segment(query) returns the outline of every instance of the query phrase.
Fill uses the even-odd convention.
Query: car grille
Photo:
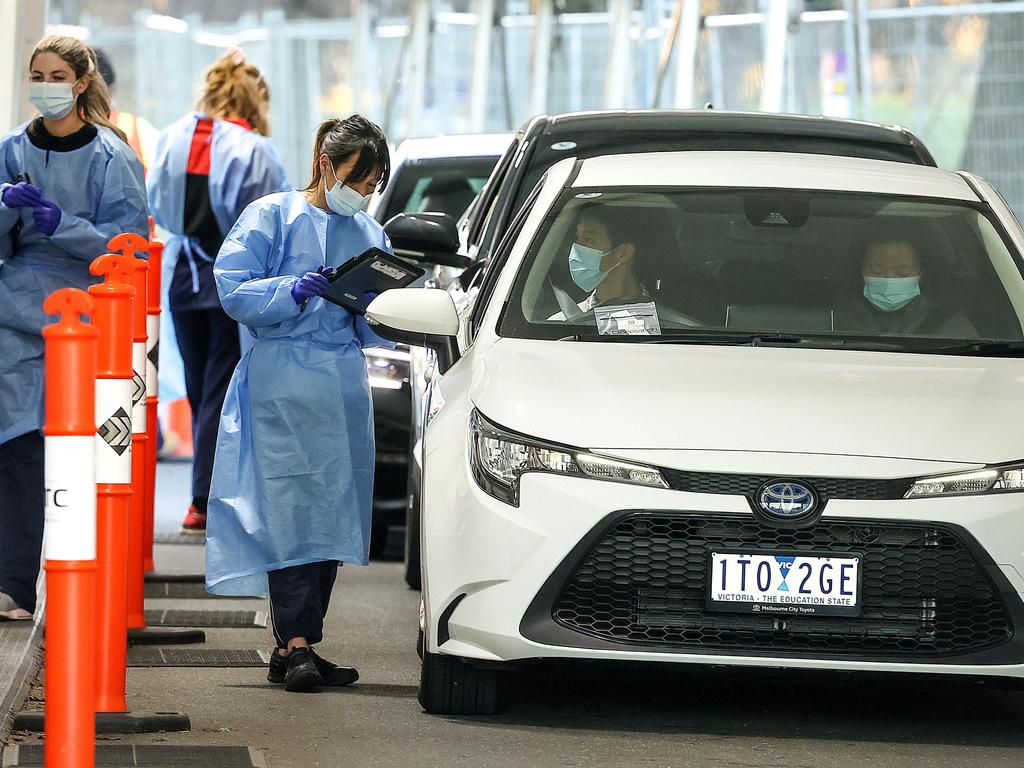
[[[746,518],[637,513],[621,518],[599,539],[565,583],[551,613],[556,622],[568,629],[614,642],[693,649],[896,657],[970,653],[1004,643],[1012,637],[1012,624],[996,588],[955,531],[933,524],[894,524],[823,520],[808,529],[773,528]],[[708,552],[713,549],[787,550],[808,553],[854,553],[862,556],[861,616],[855,617],[826,617],[707,612],[706,608]]]
[[[691,472],[662,468],[661,472],[669,486],[674,490],[698,493],[755,496],[761,487],[768,482],[785,476]],[[877,500],[902,499],[913,483],[912,479],[879,480],[875,479],[840,478],[808,478],[800,477],[799,481],[812,487],[823,501],[830,499]]]

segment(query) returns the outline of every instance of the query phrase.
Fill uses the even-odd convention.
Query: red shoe
[[[205,535],[207,523],[207,514],[197,510],[194,505],[190,505],[182,525],[182,534],[187,535]]]

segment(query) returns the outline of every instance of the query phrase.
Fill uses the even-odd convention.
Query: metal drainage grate
[[[145,615],[147,626],[178,627],[239,628],[262,628],[267,626],[268,614],[263,611],[225,611],[173,610],[146,610]]]
[[[155,534],[153,539],[155,544],[172,544],[195,545],[205,545],[206,540],[204,535],[188,535],[168,533],[169,534]]]
[[[145,598],[210,598],[217,597],[206,592],[204,584],[195,583],[165,582],[146,582],[144,590]]]
[[[168,648],[137,646],[128,649],[128,666],[133,667],[259,667],[269,664],[269,654],[261,650],[204,649],[192,648]]]
[[[144,577],[145,582],[149,583],[153,582],[184,583],[205,583],[205,574],[199,573],[185,573],[181,574],[171,573],[147,572]]]
[[[253,748],[232,746],[116,745],[100,745],[95,747],[95,765],[100,768],[268,768],[261,751]],[[40,745],[18,745],[6,747],[3,754],[3,768],[40,767],[44,765],[44,747]]]

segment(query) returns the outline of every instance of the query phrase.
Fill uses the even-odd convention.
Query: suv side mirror
[[[458,268],[466,268],[472,261],[464,256],[458,254],[459,240],[456,224],[452,217],[443,213],[426,212],[424,213],[398,214],[385,223],[384,229],[392,243],[396,255],[427,263]]]
[[[432,349],[436,352],[438,372],[443,373],[459,359],[458,339],[459,319],[455,305],[448,292],[437,289],[406,288],[386,290],[370,302],[365,316],[368,323],[379,336],[393,341]]]

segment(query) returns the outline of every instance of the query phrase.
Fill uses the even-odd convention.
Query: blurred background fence
[[[325,117],[362,111],[383,125],[390,138],[517,129],[531,114],[613,107],[699,107],[708,102],[720,109],[762,110],[850,117],[905,125],[921,137],[944,167],[967,167],[993,180],[1021,216],[1024,205],[1024,2],[906,2],[894,0],[731,0],[605,0],[575,3],[570,0],[422,0],[384,3],[352,0],[340,18],[299,18],[263,3],[217,2],[218,7],[237,5],[242,14],[231,24],[199,12],[177,16],[139,9],[112,17],[109,0],[105,12],[85,0],[50,0],[50,23],[74,26],[111,56],[118,72],[117,105],[163,127],[192,107],[203,69],[230,45],[240,45],[263,71],[271,87],[274,137],[294,183],[304,182],[313,127]]]

